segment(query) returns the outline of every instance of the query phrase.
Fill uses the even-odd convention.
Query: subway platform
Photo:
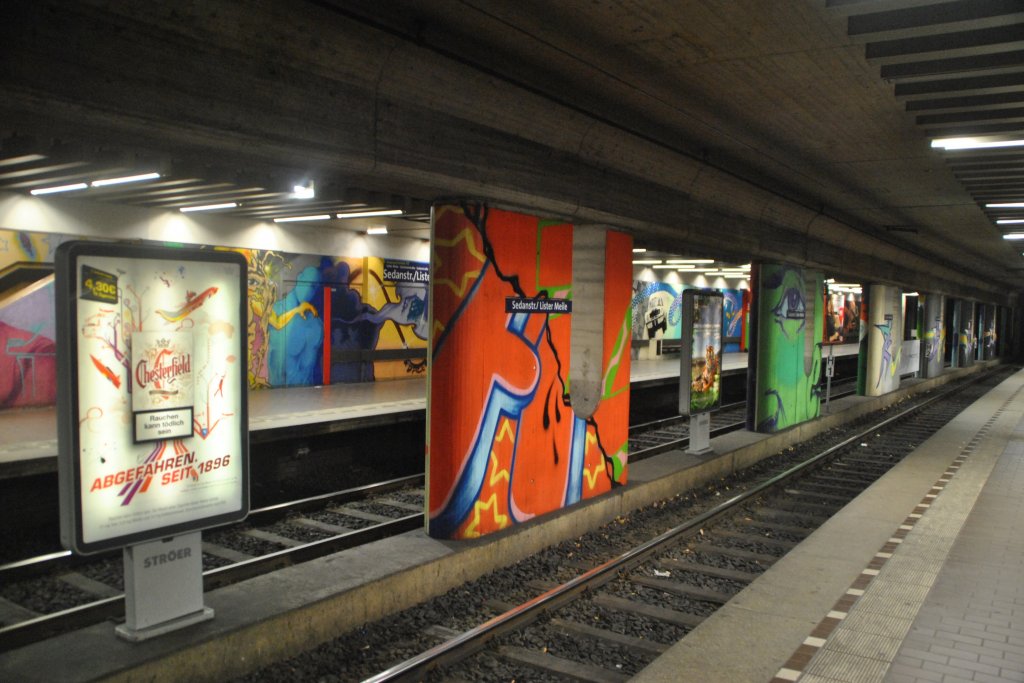
[[[1021,370],[964,411],[695,630],[632,680],[642,683],[688,680],[734,682],[757,681],[817,683],[890,681],[896,683],[971,681],[1024,681],[1024,537],[1019,530],[1024,517],[1024,374]]]
[[[630,484],[612,495],[599,497],[529,523],[473,541],[447,542],[429,538],[420,529],[205,593],[205,603],[218,615],[213,620],[136,645],[116,638],[112,623],[96,624],[0,655],[0,680],[37,681],[147,680],[152,681],[225,680],[298,653],[365,623],[406,608],[567,538],[578,536],[630,511],[723,476],[846,421],[891,405],[902,398],[985,368],[985,363],[970,369],[950,371],[932,380],[910,380],[896,392],[880,397],[849,396],[835,401],[829,414],[791,429],[771,435],[739,431],[713,439],[714,456],[697,457],[674,450],[631,465]],[[822,637],[815,630],[882,547],[952,461],[941,452],[930,453],[935,440],[910,458],[923,467],[923,473],[904,465],[885,476],[892,493],[879,482],[828,525],[838,536],[817,531],[811,543],[799,546],[731,603],[642,673],[647,680],[768,681],[790,663],[808,637]],[[975,455],[991,448],[992,436],[1006,433],[1006,421],[1020,422],[1021,406],[1002,406],[1024,383],[1024,373],[1016,374],[941,432],[958,450],[964,447],[998,408],[1004,411],[974,449]],[[795,563],[800,556],[809,562],[803,576]],[[842,560],[847,545],[862,550]],[[811,593],[794,601],[793,590]],[[789,565],[793,576],[776,568]]]

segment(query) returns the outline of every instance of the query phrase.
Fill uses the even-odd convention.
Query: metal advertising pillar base
[[[124,564],[126,623],[115,628],[116,634],[123,639],[134,642],[142,641],[213,618],[215,611],[203,605],[201,532],[194,532],[167,539],[143,543],[123,548]]]
[[[710,445],[710,411],[696,414],[690,416],[689,438],[689,446],[686,451],[687,454],[696,455],[704,455],[714,452]]]

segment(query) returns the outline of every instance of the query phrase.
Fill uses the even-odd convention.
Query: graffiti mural
[[[38,280],[10,288],[0,299],[0,409],[53,405],[56,397],[56,357],[53,280],[50,269],[38,267],[52,261],[54,248],[62,241],[62,236],[4,230],[0,230],[0,274],[6,275],[26,270],[38,273]]]
[[[945,319],[945,297],[937,294],[922,294],[924,314],[921,319],[920,326],[922,330],[922,334],[924,361],[922,365],[923,377],[935,377],[942,373],[945,353],[946,324]]]
[[[868,312],[866,381],[865,394],[871,396],[882,395],[898,389],[900,382],[899,369],[901,362],[903,335],[903,321],[902,298],[900,290],[894,286],[882,285],[870,285],[870,307]]]
[[[683,286],[660,282],[653,282],[634,280],[632,284],[633,294],[631,302],[632,314],[632,338],[637,340],[660,339],[679,339],[681,334],[681,299]]]
[[[760,290],[757,298],[758,314],[757,363],[757,393],[755,409],[755,424],[758,431],[773,432],[787,428],[818,416],[820,411],[821,333],[824,322],[820,294],[823,284],[823,274],[794,266],[775,264],[762,264],[760,271]]]
[[[605,261],[604,376],[601,401],[592,417],[584,421],[572,411],[570,367],[571,313],[506,312],[506,298],[572,300],[573,225],[468,203],[434,208],[430,387],[428,393],[429,534],[436,537],[457,539],[481,536],[608,491],[626,482],[628,438],[630,308],[631,238],[620,233],[607,232]]]
[[[250,249],[234,249],[247,259],[248,343],[247,377],[250,389],[314,385],[424,376],[428,335],[427,297],[429,268],[427,264],[368,257],[325,256]],[[39,269],[39,281],[5,295],[0,305],[0,409],[33,405],[54,405],[55,349],[52,280],[43,281],[50,269]],[[0,274],[52,262],[56,246],[77,236],[0,230]],[[183,320],[209,293],[194,292],[175,309],[164,310],[168,322],[179,315]],[[155,274],[154,286],[171,292],[185,278],[182,267]]]

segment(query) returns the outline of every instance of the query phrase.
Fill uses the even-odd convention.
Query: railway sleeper
[[[0,596],[0,626],[5,626],[29,620],[41,615],[37,612],[1,597]]]
[[[582,663],[529,649],[520,647],[508,646],[499,646],[495,651],[497,655],[512,662],[530,667],[542,672],[586,683],[592,681],[596,683],[624,683],[630,679],[629,675],[589,664]]]
[[[105,583],[91,578],[77,572],[69,572],[56,577],[61,581],[81,591],[99,598],[107,598],[120,596],[123,592],[112,587]]]
[[[592,596],[592,602],[597,606],[616,611],[630,613],[642,617],[668,623],[685,628],[694,628],[703,621],[704,617],[667,608],[637,602],[616,596],[599,593]]]
[[[724,568],[671,558],[658,559],[656,564],[663,569],[697,573],[712,577],[736,581],[742,583],[749,583],[758,578],[759,574],[733,569]]]
[[[830,472],[826,470],[822,470],[815,474],[814,480],[828,484],[832,484],[838,487],[845,485],[852,487],[866,487],[878,479],[873,475],[859,476],[852,472],[841,474],[838,476],[832,476]]]
[[[798,516],[812,519],[819,525],[831,517],[841,506],[817,504],[809,501],[803,501],[794,499],[778,498],[766,504],[771,508],[792,513]]]
[[[731,594],[699,588],[682,582],[636,574],[630,574],[629,581],[650,588],[690,599],[723,605],[731,599]]]
[[[288,548],[298,547],[305,544],[304,542],[275,533],[259,529],[245,529],[242,533],[247,536],[279,545]]]
[[[253,558],[253,555],[248,554],[207,541],[203,541],[201,545],[203,552],[214,557],[236,563],[240,562],[244,562]]]
[[[742,518],[732,520],[734,524],[753,527],[761,529],[765,529],[771,532],[785,534],[805,538],[814,530],[803,527],[789,525],[750,518]]]
[[[570,637],[583,637],[626,648],[630,650],[658,656],[668,650],[669,645],[600,628],[574,621],[557,618],[552,618],[548,624],[548,628]]]
[[[829,516],[818,516],[798,513],[773,507],[764,506],[755,511],[758,518],[769,522],[777,521],[790,522],[795,523],[796,527],[805,529],[808,535],[827,520]]]
[[[768,566],[775,563],[779,558],[775,556],[731,547],[715,545],[708,543],[700,543],[689,547],[692,551],[712,555],[722,555],[733,558],[754,562]]]
[[[833,504],[844,505],[854,498],[856,495],[840,495],[808,489],[800,489],[788,488],[783,491],[787,494],[797,497],[800,501],[805,503],[810,502],[816,505],[820,503],[815,502],[815,499],[823,502],[819,504],[829,506]]]
[[[713,530],[713,534],[718,537],[731,539],[742,542],[756,543],[777,548],[783,551],[787,551],[797,546],[799,543],[755,534],[751,534],[725,529],[717,528]]]

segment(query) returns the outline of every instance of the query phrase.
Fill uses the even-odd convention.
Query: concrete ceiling
[[[1024,201],[1024,148],[947,152],[930,149],[929,138],[983,134],[1024,139],[1024,4],[1019,0],[805,0],[587,0],[460,0],[332,0],[257,3],[194,2],[179,6],[98,0],[71,2],[40,1],[5,10],[0,59],[0,159],[32,150],[92,163],[101,151],[160,159],[186,177],[261,189],[312,173],[338,206],[381,205],[466,195],[630,230],[640,244],[682,254],[710,255],[730,260],[785,259],[860,278],[1000,302],[1024,286],[1023,250],[1002,238],[994,219],[1024,217],[1024,210],[984,210],[985,202]]]

